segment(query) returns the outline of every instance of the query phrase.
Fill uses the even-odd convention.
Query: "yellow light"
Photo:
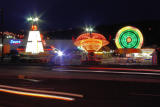
[[[83,39],[85,40],[81,40],[80,43],[83,48],[84,49],[88,51],[98,51],[102,46],[102,41],[97,39]]]
[[[100,55],[105,54],[102,52],[94,52],[95,54]]]
[[[128,37],[126,41],[129,43],[132,41],[131,37]]]
[[[81,35],[74,41],[74,44],[78,47],[80,47],[86,51],[86,52],[91,51],[97,51],[102,47],[109,44],[109,40],[108,42],[105,37],[103,35],[96,33],[91,33],[93,34],[87,33],[85,33]]]
[[[2,92],[14,94],[23,95],[28,96],[39,97],[46,98],[55,99],[69,101],[73,101],[74,99],[75,98],[64,97],[52,95],[44,94],[33,93],[29,92],[25,92],[12,90],[0,88],[1,93]]]

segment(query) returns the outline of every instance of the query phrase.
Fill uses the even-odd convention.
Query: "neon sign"
[[[10,44],[15,44],[13,45],[21,44],[22,41],[20,40],[12,40],[14,39],[10,40]]]

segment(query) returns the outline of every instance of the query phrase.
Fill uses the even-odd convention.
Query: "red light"
[[[50,51],[54,49],[52,49],[43,49],[46,51]]]
[[[31,29],[33,30],[33,31],[38,29],[39,28],[35,25],[32,25]]]
[[[21,48],[17,48],[17,51],[23,51],[25,50]]]

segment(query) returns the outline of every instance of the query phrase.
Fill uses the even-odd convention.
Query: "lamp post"
[[[90,51],[92,52],[88,52],[88,57],[87,61],[91,61],[95,60],[95,57],[94,52]],[[92,36],[93,28],[91,27],[86,27],[86,29],[85,29],[87,33],[91,34],[90,35],[90,38]]]
[[[39,18],[37,17],[31,17],[27,18],[27,21],[30,22],[38,22],[39,20]]]
[[[0,19],[1,17],[0,24],[0,29],[2,33],[1,34],[1,40],[2,38],[1,43],[1,50],[2,48],[1,52],[2,50],[1,55],[1,62],[3,62],[4,55],[3,52],[4,52],[3,47],[4,37],[3,33],[4,21],[4,11],[2,7],[0,10]]]
[[[42,52],[43,53],[44,52],[44,48],[42,42],[43,41],[39,30],[38,29],[37,24],[39,20],[39,18],[37,17],[29,17],[28,19],[27,17],[27,21],[31,24],[31,30],[29,32],[28,39],[25,52],[28,53],[32,52],[30,53],[34,54],[38,54]]]

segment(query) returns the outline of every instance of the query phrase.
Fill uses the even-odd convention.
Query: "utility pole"
[[[1,48],[2,46],[1,58],[1,62],[3,62],[4,54],[3,46],[4,48],[3,44],[4,40],[4,36],[3,32],[5,31],[3,31],[4,25],[4,9],[2,7],[0,10],[0,27],[1,37],[2,41],[1,39],[1,46],[2,44]]]

